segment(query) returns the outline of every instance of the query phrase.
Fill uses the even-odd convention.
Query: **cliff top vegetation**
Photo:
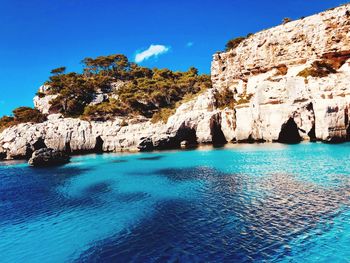
[[[86,58],[82,61],[83,67],[82,73],[72,72],[66,72],[66,67],[60,67],[52,70],[51,75],[45,84],[48,88],[43,92],[38,92],[37,95],[42,98],[48,95],[57,95],[50,103],[49,113],[60,113],[67,117],[79,117],[88,120],[107,120],[119,115],[127,117],[141,115],[150,118],[167,108],[168,112],[175,109],[179,102],[186,98],[192,97],[201,92],[211,87],[210,75],[199,75],[197,68],[191,67],[187,72],[173,71],[168,69],[146,68],[129,61],[122,53],[94,58]],[[5,116],[0,119],[0,128],[8,127],[23,122],[42,122],[47,118],[37,110],[25,107],[25,112],[21,116],[17,115],[23,107],[13,110],[13,116]],[[96,94],[109,94],[103,101],[95,102]]]

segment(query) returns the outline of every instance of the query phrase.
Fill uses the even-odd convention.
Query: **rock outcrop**
[[[49,148],[44,148],[34,151],[32,155],[32,156],[27,163],[31,166],[36,167],[40,167],[53,166],[62,165],[67,163],[71,160],[68,154],[64,152],[59,151]]]
[[[227,89],[232,91],[236,100],[235,111],[236,122],[235,137],[236,141],[286,141],[283,133],[299,134],[300,140],[345,141],[349,136],[350,78],[350,4],[343,6],[306,18],[285,24],[256,34],[247,38],[236,48],[227,52],[215,54],[212,63],[212,77],[213,87],[218,90]]]
[[[219,132],[214,129],[220,129],[221,114],[221,110],[216,109],[214,93],[211,89],[193,100],[182,105],[177,109],[175,114],[171,116],[166,124],[161,122],[153,124],[149,119],[143,117],[126,120],[121,118],[117,118],[113,121],[91,122],[79,119],[71,118],[64,118],[59,114],[53,114],[48,116],[48,120],[42,123],[35,124],[31,123],[20,124],[9,128],[3,131],[0,135],[0,144],[7,159],[29,158],[35,150],[48,147],[60,151],[64,151],[72,153],[101,152],[132,151],[175,148],[180,147],[181,141],[187,141],[191,144],[196,143],[210,143],[216,140],[216,134]],[[226,112],[225,117],[232,113]]]
[[[334,142],[344,141],[350,139],[350,5],[349,4],[319,14],[257,33],[240,43],[235,49],[214,55],[212,65],[212,79],[213,87],[194,99],[181,105],[166,123],[153,123],[145,117],[129,119],[117,118],[112,121],[87,121],[70,118],[64,118],[58,114],[50,114],[47,121],[37,124],[26,123],[8,128],[0,134],[0,158],[29,158],[35,150],[49,147],[53,149],[72,153],[89,152],[142,151],[173,148],[201,143],[222,144],[228,142],[278,141],[285,143],[296,143],[302,140]],[[219,107],[217,93],[229,90],[235,105],[228,107]],[[92,103],[99,103],[114,95],[113,91],[123,84],[116,82],[106,96],[105,90],[97,94]],[[44,113],[49,113],[49,101],[46,97],[35,97],[35,106]],[[41,91],[45,94],[47,87],[42,86]]]

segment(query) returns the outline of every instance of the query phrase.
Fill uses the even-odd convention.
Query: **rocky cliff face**
[[[212,143],[221,144],[226,142],[255,141],[275,141],[293,143],[303,140],[344,141],[350,137],[349,119],[350,105],[350,5],[345,5],[335,9],[260,32],[246,39],[236,48],[228,52],[214,54],[212,65],[212,76],[213,88],[190,101],[181,105],[166,123],[154,123],[143,117],[126,120],[117,118],[113,121],[91,122],[78,119],[64,118],[57,114],[48,116],[48,121],[38,124],[21,124],[4,130],[0,135],[0,158],[18,158],[29,157],[33,151],[45,147],[76,153],[81,152],[106,152],[130,150],[147,150],[173,148],[182,145],[202,143]],[[230,90],[235,102],[233,107],[219,108],[216,93]],[[50,99],[35,97],[34,102],[35,106],[44,113],[48,113]],[[107,94],[96,94],[95,103],[104,101]]]
[[[127,121],[118,118],[113,121],[95,122],[90,122],[78,119],[68,118],[63,118],[58,114],[49,115],[47,122],[37,124],[27,123],[14,126],[3,131],[0,135],[0,152],[3,158],[13,159],[26,157],[27,158],[31,157],[32,152],[41,148],[47,147],[62,151],[66,151],[74,153],[87,152],[104,152],[127,151],[147,150],[173,148],[179,147],[183,141],[187,144],[206,143],[221,143],[226,142],[226,135],[228,140],[232,139],[232,128],[227,120],[221,128],[222,120],[233,118],[232,112],[219,110],[215,106],[215,98],[212,88],[205,93],[200,95],[195,99],[181,105],[173,116],[171,116],[166,124],[160,122],[153,124],[149,119],[145,118],[130,119]]]
[[[236,48],[228,52],[215,54],[212,64],[212,79],[214,88],[221,90],[226,88],[232,90],[238,103],[235,107],[235,140],[240,141],[248,140],[261,141],[278,141],[292,142],[303,140],[344,141],[349,138],[350,66],[350,4],[316,15],[260,32],[246,39]]]

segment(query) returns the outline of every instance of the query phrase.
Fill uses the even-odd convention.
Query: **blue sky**
[[[262,30],[279,24],[284,17],[297,18],[310,15],[341,4],[347,1],[327,0],[291,0],[287,1],[265,0],[179,0],[175,1],[159,0],[132,0],[118,1],[106,0],[100,1],[94,0],[0,0],[0,115],[10,114],[12,109],[19,106],[32,106],[32,98],[37,89],[48,77],[51,69],[66,65],[69,71],[79,71],[81,67],[80,61],[85,57],[122,53],[134,60],[137,52],[143,51],[151,46],[164,46],[163,54],[142,61],[142,66],[166,68],[174,70],[185,70],[192,66],[197,67],[201,72],[209,73],[212,54],[223,49],[228,39]]]

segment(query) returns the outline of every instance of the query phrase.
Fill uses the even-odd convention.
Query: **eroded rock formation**
[[[118,118],[112,121],[86,121],[78,119],[66,118],[56,114],[49,115],[47,122],[36,124],[26,123],[8,128],[0,134],[0,158],[17,158],[30,157],[35,150],[48,147],[58,150],[75,153],[80,152],[106,152],[130,150],[147,150],[171,148],[200,143],[222,144],[228,142],[276,141],[286,143],[295,143],[303,140],[335,142],[349,140],[350,136],[349,114],[350,108],[350,4],[258,33],[244,40],[236,49],[214,55],[212,65],[212,76],[213,88],[180,106],[166,124],[160,122],[155,124],[145,117],[141,117],[127,120]],[[218,107],[218,99],[216,94],[229,89],[234,102],[232,107]],[[37,97],[34,102],[36,107],[44,113],[48,113],[50,99]],[[102,92],[95,97],[94,104],[104,101],[106,97]]]
[[[65,164],[69,162],[70,158],[67,153],[48,148],[41,148],[41,149],[34,151],[31,157],[28,162],[29,165],[35,167],[41,167],[52,166],[61,165]]]
[[[260,32],[247,38],[236,48],[227,52],[215,54],[212,64],[212,75],[213,87],[218,90],[227,89],[232,91],[237,102],[235,106],[235,137],[237,141],[251,140],[256,141],[289,141],[294,142],[298,136],[294,132],[297,127],[300,138],[304,140],[341,141],[347,140],[349,127],[350,85],[350,4],[306,18]],[[291,127],[292,121],[296,126],[289,131],[295,135],[285,135],[286,127]]]

